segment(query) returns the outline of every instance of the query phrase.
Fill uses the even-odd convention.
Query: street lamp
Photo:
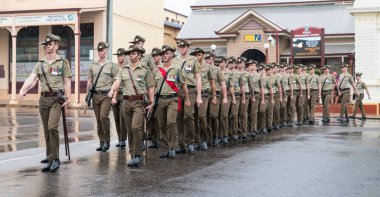
[[[268,56],[268,50],[270,46],[268,43],[266,43],[264,44],[265,54],[266,58],[265,59],[266,64],[268,64],[269,57]]]
[[[217,47],[215,44],[212,44],[210,47],[212,51],[212,53],[215,57],[216,56],[215,51]]]

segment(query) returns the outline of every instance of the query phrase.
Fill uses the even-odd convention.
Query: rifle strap
[[[127,67],[128,72],[131,79],[134,90],[136,95],[140,95],[139,94],[135,85],[131,71],[131,68],[129,67]]]
[[[322,92],[325,85],[326,81],[328,77],[327,75],[326,79],[325,79],[321,89]]]
[[[155,104],[158,104],[158,101],[160,97],[159,97],[161,93],[163,86],[164,83],[168,81],[166,81],[167,79],[167,77],[170,71],[171,70],[174,68],[170,68],[165,74],[165,70],[163,68],[159,68],[159,72],[160,71],[162,76],[164,76],[163,80],[157,93],[156,96]],[[169,86],[171,87],[170,84]]]
[[[50,93],[54,92],[53,91],[48,80],[46,76],[46,74],[43,67],[44,66],[44,62],[42,60],[41,70],[44,78],[46,82],[46,84],[48,88]]]
[[[344,77],[340,83],[339,86],[339,90],[341,90],[341,86],[343,82],[347,75],[345,76]]]
[[[93,84],[93,89],[92,87],[93,91],[94,91],[99,79],[101,73],[103,69],[108,63],[107,63],[101,67],[99,72],[96,77],[95,82]]]

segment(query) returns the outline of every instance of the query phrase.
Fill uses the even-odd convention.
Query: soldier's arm
[[[355,84],[352,75],[349,80],[351,84],[351,85],[353,88],[355,92],[355,94],[359,95],[359,92],[358,92]]]
[[[225,81],[221,81],[220,84],[221,86],[223,99],[225,99],[226,101],[227,97],[227,89]]]
[[[64,78],[64,88],[67,99],[67,101],[61,106],[65,106],[67,105],[66,103],[69,102],[71,101],[71,78]]]
[[[236,99],[235,94],[234,87],[230,87],[229,89],[231,94],[233,103],[236,103]]]
[[[317,81],[318,85],[318,88],[319,92],[318,90],[319,95],[317,96],[321,97],[321,93],[322,89],[321,91],[322,87],[321,83],[319,79],[319,77]]]
[[[19,92],[19,98],[21,98],[26,95],[26,93],[36,85],[39,79],[37,75],[38,74],[32,73],[31,74],[28,78],[27,78]]]
[[[213,98],[216,98],[216,93],[215,80],[209,80],[209,81],[211,85],[211,87]]]
[[[277,79],[277,83],[279,90],[280,101],[282,101],[283,97],[282,98],[283,94],[282,90],[283,90],[281,85],[279,81]]]
[[[196,84],[197,92],[197,100],[199,103],[202,99],[201,98],[202,84],[201,77],[201,73],[197,73],[196,75],[195,73],[196,82],[197,86]]]
[[[370,96],[369,91],[365,83],[363,82],[364,89],[365,89],[369,100],[370,100]]]
[[[120,86],[121,82],[121,81],[120,79],[116,79],[114,82],[108,95],[110,97],[114,97],[114,92],[117,92]]]

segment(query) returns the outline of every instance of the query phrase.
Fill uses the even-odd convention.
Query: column
[[[16,63],[16,48],[17,42],[16,44],[17,38],[17,33],[15,28],[13,25],[12,30],[12,74],[11,78],[12,80],[11,95],[11,99],[9,103],[10,104],[18,104],[18,102],[16,99]]]
[[[75,33],[74,35],[75,41],[75,96],[74,94],[75,100],[74,98],[75,103],[72,104],[75,106],[80,106],[80,88],[79,90],[80,82],[80,58],[79,54],[80,40],[80,35],[79,33]]]

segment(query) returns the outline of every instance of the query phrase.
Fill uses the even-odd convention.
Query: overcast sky
[[[185,15],[189,16],[189,15],[191,11],[190,7],[196,0],[165,0],[165,8],[178,12]]]

